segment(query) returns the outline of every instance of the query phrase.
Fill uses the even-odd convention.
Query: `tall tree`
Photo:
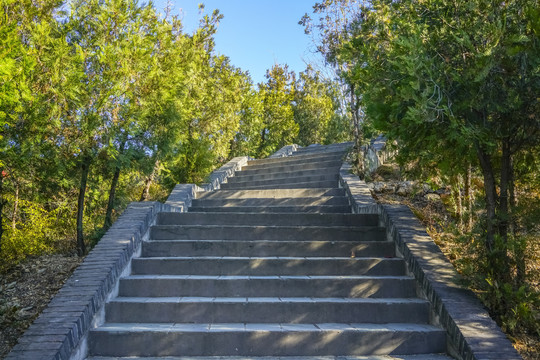
[[[264,157],[269,155],[285,145],[293,142],[299,131],[298,124],[295,123],[292,102],[294,98],[294,92],[295,76],[294,72],[290,72],[287,65],[282,66],[275,64],[266,74],[266,83],[259,84],[259,92],[263,106],[263,124],[260,134],[260,140],[258,152],[258,157]]]
[[[363,177],[364,154],[362,145],[365,141],[363,131],[363,112],[360,104],[361,98],[361,93],[355,81],[352,69],[361,63],[360,57],[353,53],[342,51],[352,39],[351,28],[357,19],[363,16],[362,11],[363,0],[324,0],[313,5],[313,16],[305,14],[299,22],[305,29],[305,33],[312,36],[314,42],[317,46],[317,51],[324,57],[325,61],[335,69],[336,75],[342,84],[343,101],[349,111],[349,116],[356,149],[356,166]],[[355,48],[347,48],[354,52]]]
[[[463,157],[475,157],[482,171],[486,208],[485,246],[491,270],[503,281],[509,281],[507,245],[514,177],[513,158],[537,144],[540,127],[538,97],[540,83],[539,79],[538,2],[534,0],[496,2],[480,0],[470,1],[454,1],[440,0],[427,2],[397,1],[371,1],[362,8],[361,14],[350,28],[351,40],[343,47],[341,56],[355,56],[359,59],[351,74],[351,79],[363,94],[362,101],[367,115],[377,127],[399,142],[404,153],[413,156],[424,151],[435,157],[454,159],[456,164]]]
[[[295,121],[298,125],[299,131],[297,139],[299,144],[303,146],[316,143],[324,143],[326,139],[331,121],[337,111],[334,107],[334,103],[329,93],[332,89],[327,87],[330,85],[322,79],[319,72],[316,72],[310,65],[306,70],[299,75],[299,79],[295,84],[296,88],[294,93],[295,95],[293,104],[294,116]]]
[[[69,114],[65,119],[65,127],[70,133],[65,137],[70,140],[71,150],[80,172],[79,191],[77,210],[77,248],[80,255],[85,254],[84,227],[84,210],[88,179],[92,165],[99,154],[107,153],[114,158],[124,156],[124,151],[138,143],[130,141],[140,133],[135,117],[140,113],[138,96],[141,78],[150,66],[153,43],[153,21],[158,18],[150,5],[142,7],[132,0],[108,0],[104,2],[97,0],[73,2],[67,25],[70,29],[69,41],[71,46],[79,51],[82,57],[81,68],[84,75],[83,80],[84,86],[80,98],[79,108]],[[109,194],[113,201],[121,162],[117,161]],[[106,225],[110,224],[110,219],[106,219]]]

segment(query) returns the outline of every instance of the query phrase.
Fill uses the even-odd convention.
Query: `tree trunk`
[[[261,132],[261,141],[258,150],[257,158],[261,158],[263,150],[265,145],[266,135],[266,129],[264,126]]]
[[[16,226],[16,222],[18,209],[19,197],[19,184],[17,183],[15,183],[14,206],[12,217],[12,229],[15,230]]]
[[[0,167],[0,252],[2,248],[3,223],[3,208],[5,204],[3,189],[3,181],[4,175],[3,168]]]
[[[502,282],[510,282],[511,278],[506,241],[507,235],[507,227],[504,223],[505,221],[497,215],[507,216],[507,204],[501,207],[501,202],[497,195],[497,191],[496,186],[493,168],[491,161],[491,156],[484,151],[481,147],[477,146],[477,152],[483,174],[486,197],[487,222],[486,237],[486,244],[488,263],[496,279]],[[501,175],[501,186],[500,188],[501,194],[505,193],[504,202],[507,202],[507,183],[503,184],[503,178]],[[496,242],[496,234],[501,237],[502,241]],[[504,171],[505,166],[503,163],[500,171]],[[503,153],[505,152],[503,144]]]
[[[495,233],[496,217],[497,197],[494,173],[491,162],[491,156],[484,151],[477,143],[476,146],[477,154],[482,171],[486,201],[487,220],[485,245],[489,255],[495,250]]]
[[[516,265],[516,272],[515,283],[517,288],[521,287],[525,282],[526,271],[525,252],[526,247],[525,238],[518,238],[516,219],[513,213],[517,204],[515,193],[513,158],[512,158],[511,153],[508,160],[508,203],[509,208],[508,223],[508,231],[514,242],[514,254]]]
[[[350,90],[350,100],[351,114],[353,122],[353,133],[355,142],[355,146],[357,153],[357,161],[356,165],[358,169],[359,176],[362,178],[364,177],[364,153],[362,149],[362,133],[360,127],[360,119],[359,112],[358,99],[355,93],[355,86],[351,83]]]
[[[117,162],[111,183],[111,186],[109,192],[108,203],[104,222],[104,226],[103,226],[105,230],[109,229],[112,225],[112,212],[114,208],[114,204],[116,188],[118,183],[121,169],[119,162]],[[125,148],[126,140],[124,140],[120,145],[119,152],[119,156],[122,156]]]
[[[112,225],[112,212],[114,208],[115,193],[119,178],[121,170],[119,166],[116,166],[115,169],[111,183],[111,186],[109,191],[109,195],[107,208],[104,223],[104,228],[105,230],[109,229]]]
[[[472,185],[472,165],[469,163],[466,174],[465,189],[465,200],[467,208],[468,215],[467,220],[467,231],[471,231],[473,226],[473,208]]]
[[[455,192],[456,210],[456,214],[458,218],[460,228],[463,228],[463,212],[462,197],[461,193],[462,177],[461,175],[458,175],[456,179],[456,185],[454,190]]]
[[[159,169],[159,160],[155,160],[155,164],[151,174],[147,177],[145,181],[145,185],[139,201],[145,201],[148,199],[150,187]]]
[[[83,224],[84,204],[87,182],[91,160],[90,156],[84,155],[81,161],[81,177],[79,193],[78,199],[77,216],[77,252],[79,256],[83,256],[86,252],[86,247],[84,242],[83,229]]]
[[[499,216],[498,232],[506,247],[508,239],[508,227],[510,214],[509,211],[509,182],[512,175],[510,146],[508,140],[509,139],[503,139],[502,146],[502,151],[500,179],[500,185]]]

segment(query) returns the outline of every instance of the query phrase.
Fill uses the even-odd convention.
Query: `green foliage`
[[[298,124],[294,120],[294,113],[292,104],[295,94],[294,85],[296,81],[294,73],[289,72],[287,65],[281,66],[276,64],[267,72],[266,76],[267,82],[259,85],[259,95],[261,99],[263,107],[263,123],[260,129],[260,140],[258,150],[258,157],[265,157],[276,151],[284,145],[292,143],[298,134],[299,128]]]
[[[284,145],[295,141],[301,128],[304,142],[332,142],[346,137],[350,134],[335,84],[322,80],[318,74],[309,69],[302,75],[297,92],[295,75],[285,66],[275,66],[267,72],[267,82],[256,87],[247,73],[232,65],[227,57],[214,52],[214,38],[222,15],[217,11],[201,15],[199,27],[191,33],[185,33],[178,17],[161,17],[151,3],[143,4],[133,0],[77,0],[67,5],[58,0],[32,1],[0,0],[0,152],[0,256],[7,264],[41,252],[77,250],[82,256],[87,245],[93,246],[114,220],[132,200],[163,199],[176,183],[203,182],[210,172],[232,157],[241,155],[266,156]]]
[[[540,337],[540,325],[537,320],[540,314],[538,310],[540,307],[539,293],[532,291],[526,284],[516,290],[512,284],[508,283],[500,283],[492,277],[486,278],[487,287],[487,291],[480,296],[484,302],[497,316],[504,331],[514,334],[520,331],[528,331]]]
[[[374,127],[399,144],[399,160],[403,163],[413,162],[425,173],[452,177],[464,173],[469,165],[478,165],[482,171],[486,201],[486,229],[485,246],[489,251],[495,273],[507,277],[506,260],[511,201],[513,189],[511,184],[515,176],[512,159],[528,152],[537,144],[539,127],[537,94],[540,90],[539,86],[540,44],[533,31],[533,20],[524,9],[535,8],[537,4],[535,0],[499,3],[480,0],[459,2],[443,0],[426,2],[377,0],[368,2],[360,8],[360,15],[342,31],[347,34],[340,38],[341,45],[333,48],[332,53],[339,63],[348,65],[342,76],[360,92],[366,118]]]
[[[328,92],[330,87],[322,80],[320,74],[308,66],[305,72],[300,73],[299,79],[296,83],[294,106],[294,117],[295,121],[298,125],[299,131],[296,142],[302,146],[306,146],[317,143],[325,143],[326,137],[333,117],[336,112],[332,98]]]
[[[19,200],[18,206],[20,215],[18,220],[13,225],[4,220],[5,236],[0,257],[3,266],[2,270],[23,259],[28,256],[57,251],[61,249],[65,250],[66,236],[66,230],[74,223],[69,219],[73,219],[73,211],[65,204],[57,207],[52,211],[46,210],[41,204],[24,200]]]
[[[176,18],[161,19],[152,5],[141,5],[132,0],[76,1],[65,12],[60,10],[61,2],[55,0],[40,2],[2,0],[0,21],[0,105],[1,137],[0,236],[1,256],[14,261],[24,255],[61,248],[70,250],[74,247],[52,242],[52,237],[74,239],[76,218],[80,248],[84,243],[83,234],[89,237],[86,242],[96,242],[103,230],[100,224],[107,226],[130,201],[138,200],[143,187],[151,188],[151,193],[163,200],[164,184],[185,181],[202,181],[206,175],[229,156],[230,143],[238,131],[242,101],[253,86],[249,77],[230,64],[228,58],[213,54],[213,38],[221,16],[218,11],[201,19],[200,27],[192,34],[183,34],[181,22]],[[59,231],[51,234],[49,226],[54,223],[59,225]],[[21,242],[28,235],[37,242]]]

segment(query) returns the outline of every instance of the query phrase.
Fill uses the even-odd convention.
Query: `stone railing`
[[[409,272],[415,277],[422,294],[431,304],[433,322],[444,328],[447,332],[448,353],[457,358],[465,360],[493,360],[497,359],[514,360],[522,359],[500,328],[491,318],[480,302],[471,291],[462,287],[458,283],[459,275],[453,266],[428,234],[425,229],[408,207],[404,205],[378,205],[371,196],[367,185],[356,176],[350,173],[350,166],[346,163],[341,167],[340,178],[340,185],[346,189],[354,213],[377,213],[380,217],[381,225],[386,226],[388,239],[394,241],[398,253],[402,255],[407,264]]]
[[[289,156],[293,153],[299,148],[300,148],[298,145],[295,144],[289,145],[284,146],[273,154],[267,157],[270,158],[276,158]]]

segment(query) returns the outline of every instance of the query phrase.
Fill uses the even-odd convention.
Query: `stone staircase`
[[[450,359],[445,355],[436,355],[446,351],[446,336],[443,330],[429,324],[429,303],[416,295],[416,281],[407,275],[404,261],[396,256],[394,244],[386,240],[385,228],[380,227],[377,215],[352,214],[344,190],[338,188],[339,169],[347,147],[341,145],[302,148],[289,157],[251,161],[218,191],[207,193],[194,200],[188,213],[159,213],[157,225],[152,228],[149,241],[143,242],[141,258],[133,259],[131,274],[120,280],[118,296],[106,305],[104,324],[89,333],[89,359],[157,358],[186,359],[250,359],[262,357],[269,359],[336,359]]]

